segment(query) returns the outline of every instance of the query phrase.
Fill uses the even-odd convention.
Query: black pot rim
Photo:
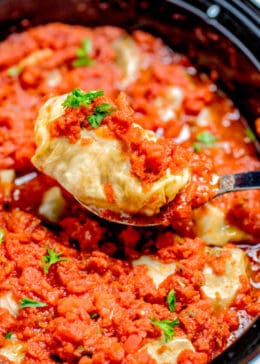
[[[166,0],[169,2],[185,10],[194,14],[205,22],[213,27],[231,41],[252,63],[256,67],[259,72],[260,70],[260,62],[259,58],[260,50],[259,44],[260,34],[260,11],[257,7],[253,10],[247,3],[237,0],[229,0],[231,1],[221,0],[210,1],[199,0],[195,1],[191,0]],[[238,22],[243,25],[243,27],[246,32],[238,34]],[[221,17],[221,13],[225,13],[225,17]],[[209,11],[214,9],[214,11]]]

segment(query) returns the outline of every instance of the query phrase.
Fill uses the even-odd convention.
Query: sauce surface
[[[84,93],[79,89],[75,89],[71,93],[49,99],[40,110],[35,125],[35,134],[37,149],[32,161],[38,170],[52,177],[84,205],[105,210],[98,215],[107,217],[110,212],[115,212],[131,221],[140,218],[143,222],[143,215],[148,216],[148,225],[156,218],[165,225],[174,225],[179,222],[175,220],[168,220],[171,210],[177,208],[190,210],[190,220],[192,220],[192,210],[199,205],[207,202],[214,194],[217,189],[219,178],[214,172],[210,159],[200,158],[197,154],[177,144],[170,138],[158,138],[155,132],[143,128],[135,122],[133,111],[129,106],[125,94],[121,93],[114,101],[103,94],[102,90]],[[176,197],[178,201],[177,207],[174,201]]]
[[[215,85],[216,74],[198,74],[187,58],[172,51],[160,39],[139,30],[128,36],[123,29],[109,27],[88,28],[61,24],[50,24],[30,29],[20,34],[13,34],[0,44],[0,266],[0,361],[6,364],[103,363],[162,363],[170,349],[169,343],[182,343],[179,355],[174,359],[177,364],[208,363],[234,339],[244,325],[259,314],[259,269],[256,246],[260,236],[260,191],[233,193],[214,199],[207,211],[203,208],[194,210],[183,202],[184,196],[200,200],[204,195],[205,189],[199,177],[180,194],[173,208],[167,211],[169,220],[176,221],[174,228],[146,229],[119,226],[101,221],[90,215],[64,190],[52,179],[34,169],[31,159],[35,151],[34,124],[39,109],[49,97],[67,93],[76,88],[84,90],[104,90],[106,95],[114,99],[123,91],[126,95],[136,123],[162,137],[170,138],[195,156],[193,166],[205,179],[212,168],[218,175],[260,169],[260,164],[250,131],[244,124],[238,109]],[[238,269],[235,258],[240,260],[234,295],[224,298],[224,283],[228,284],[232,275],[232,269]],[[175,325],[174,334],[167,343],[165,332],[158,323],[166,320]],[[164,158],[160,159],[156,150],[152,165],[160,173]],[[172,290],[177,299],[171,311],[167,298]],[[152,278],[155,267],[159,267],[160,280]],[[107,185],[106,190],[108,197],[114,199],[111,190]],[[215,248],[210,247],[222,241],[225,247]],[[241,249],[236,249],[235,242],[242,242]],[[214,222],[207,226],[211,212]],[[199,226],[205,216],[207,221]]]

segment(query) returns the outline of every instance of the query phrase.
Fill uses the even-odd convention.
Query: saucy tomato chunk
[[[170,363],[183,364],[208,363],[226,348],[259,313],[259,304],[257,252],[259,239],[260,212],[260,191],[244,192],[222,196],[205,206],[197,208],[207,196],[212,171],[218,175],[259,169],[260,165],[252,134],[245,126],[238,109],[232,102],[215,84],[216,75],[199,74],[186,56],[181,55],[172,50],[159,38],[140,30],[128,34],[122,29],[108,26],[93,28],[54,23],[32,28],[19,34],[13,34],[0,43],[0,340],[0,361],[5,363],[26,364],[77,363],[81,364],[126,363]],[[146,184],[155,180],[173,160],[166,159],[165,144],[168,137],[176,150],[183,151],[185,155],[180,155],[178,168],[188,158],[196,178],[185,186],[165,213],[173,226],[145,229],[121,226],[103,221],[87,213],[74,198],[53,179],[35,169],[31,161],[36,149],[34,128],[39,110],[48,99],[77,90],[104,90],[106,97],[101,103],[110,103],[118,97],[114,116],[121,112],[120,123],[113,123],[112,113],[105,119],[120,138],[138,142],[132,150],[132,169]],[[56,137],[61,135],[75,144],[79,135],[78,122],[73,110],[68,110],[67,120],[62,119],[50,132]],[[152,132],[161,142],[156,146],[140,142],[138,133],[126,132],[123,115],[130,113],[137,125]],[[107,199],[113,202],[116,195],[108,183],[104,189]],[[87,146],[90,141],[86,137],[82,144]],[[78,109],[79,117],[86,116]],[[121,97],[123,91],[127,101]]]

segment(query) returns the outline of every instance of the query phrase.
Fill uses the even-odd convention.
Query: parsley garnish
[[[7,73],[9,76],[13,76],[14,77],[19,75],[23,70],[23,68],[19,66],[14,66],[10,67],[7,71]]]
[[[88,120],[91,125],[93,128],[97,128],[105,117],[110,114],[116,110],[115,108],[112,108],[112,105],[108,103],[102,103],[94,108],[94,113],[88,116]]]
[[[62,105],[65,109],[65,107],[76,108],[82,106],[89,106],[93,100],[100,96],[104,95],[104,91],[102,90],[94,91],[90,91],[85,93],[80,89],[78,88],[69,93],[67,97],[64,101]]]
[[[81,47],[76,50],[77,59],[74,60],[72,64],[74,68],[75,67],[91,66],[94,62],[94,60],[89,57],[89,53],[91,52],[92,48],[92,43],[90,39],[88,38],[84,38],[81,43]]]
[[[251,142],[255,142],[256,141],[256,137],[252,130],[250,128],[246,128],[245,131],[246,136]]]
[[[42,302],[33,300],[28,298],[22,298],[20,302],[19,308],[21,309],[31,307],[43,307],[47,306],[47,304]]]
[[[199,142],[203,143],[204,145],[211,146],[215,143],[217,139],[215,135],[214,135],[208,131],[205,131],[200,133],[196,136],[196,140]]]
[[[201,150],[202,146],[200,143],[193,143],[192,148],[193,146],[193,150],[196,152],[199,152]]]
[[[7,332],[5,335],[5,339],[11,339],[11,338],[13,334],[11,332]]]
[[[91,319],[93,319],[94,320],[99,318],[99,314],[95,312],[90,314]]]
[[[170,290],[167,296],[167,301],[169,308],[170,312],[173,312],[174,310],[175,305],[176,301],[176,297],[175,292],[172,288],[172,290]]]
[[[54,264],[63,261],[67,261],[68,259],[69,258],[61,257],[61,253],[56,253],[53,249],[49,248],[46,248],[48,255],[43,256],[42,260],[43,268],[44,273],[47,274],[49,270],[49,268]]]
[[[3,243],[4,237],[4,231],[2,230],[0,230],[0,244]]]
[[[193,145],[193,148],[195,152],[196,152],[200,151],[202,147],[206,146],[208,147],[213,146],[217,139],[215,135],[208,131],[206,131],[199,133],[196,137],[196,141]]]
[[[179,325],[179,321],[177,319],[172,321],[168,320],[166,320],[158,321],[153,318],[151,318],[151,321],[153,325],[157,326],[163,331],[165,342],[167,342],[173,338],[175,332],[174,327],[178,325]]]

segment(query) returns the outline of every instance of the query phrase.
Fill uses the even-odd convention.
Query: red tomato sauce
[[[151,184],[156,181],[164,175],[168,169],[173,173],[178,174],[183,169],[188,167],[191,171],[192,176],[191,181],[177,197],[177,204],[173,201],[161,215],[164,215],[164,223],[172,223],[176,226],[182,226],[188,233],[190,226],[184,224],[192,220],[192,209],[206,202],[213,196],[218,186],[212,183],[213,177],[213,166],[211,160],[205,156],[200,157],[186,148],[181,147],[170,138],[160,138],[155,142],[145,136],[144,131],[136,126],[133,110],[129,107],[125,95],[121,93],[114,102],[110,99],[104,96],[100,96],[95,99],[90,106],[74,108],[70,107],[65,107],[65,114],[52,122],[48,126],[49,131],[52,138],[64,136],[68,139],[70,143],[74,143],[78,140],[84,140],[84,137],[81,138],[81,128],[91,129],[92,127],[87,118],[94,113],[95,108],[99,107],[103,104],[109,104],[114,110],[111,114],[105,117],[102,121],[101,126],[107,125],[109,137],[113,137],[123,141],[129,151],[129,157],[131,165],[131,173],[141,180],[144,188],[150,188]],[[178,211],[186,211],[184,216]],[[111,200],[111,193],[107,196]]]
[[[191,152],[173,143],[171,139],[159,139],[156,143],[146,138],[142,129],[134,127],[133,109],[131,110],[124,95],[121,93],[114,103],[109,98],[102,96],[97,97],[90,106],[77,108],[65,108],[65,114],[48,125],[50,133],[52,138],[64,136],[72,143],[81,139],[81,128],[91,129],[92,127],[87,118],[94,113],[95,108],[100,106],[105,103],[110,105],[115,108],[111,115],[106,116],[102,121],[102,126],[107,125],[109,130],[114,138],[124,141],[129,149],[129,154],[131,165],[132,173],[140,179],[144,183],[148,184],[157,180],[164,175],[167,168],[177,172],[181,168],[186,167],[191,156]]]
[[[0,306],[0,363],[11,363],[1,350],[16,340],[22,344],[22,364],[46,364],[63,363],[74,364],[133,363],[152,364],[156,363],[144,347],[149,340],[163,337],[161,329],[151,323],[151,316],[158,320],[178,320],[179,324],[175,327],[175,337],[186,335],[196,351],[183,350],[178,357],[177,364],[207,364],[232,341],[241,327],[239,315],[245,312],[248,323],[260,312],[257,268],[254,246],[242,245],[250,260],[248,275],[240,276],[241,288],[228,308],[217,310],[211,300],[204,295],[201,288],[206,281],[202,272],[207,263],[217,274],[221,274],[229,257],[225,252],[216,256],[208,255],[206,242],[193,234],[192,208],[206,200],[211,169],[221,174],[260,169],[260,164],[254,144],[250,139],[238,110],[226,96],[218,90],[210,76],[197,74],[187,58],[172,51],[158,38],[141,31],[136,31],[131,35],[139,50],[142,69],[137,70],[137,77],[122,87],[125,71],[118,63],[113,43],[125,34],[123,30],[111,27],[88,28],[61,24],[50,24],[30,29],[20,34],[13,34],[0,44],[0,170],[15,170],[15,181],[7,182],[0,178],[0,300],[8,291],[20,307],[15,315]],[[39,108],[49,97],[69,92],[78,87],[85,91],[102,89],[109,98],[115,99],[123,89],[132,110],[134,121],[147,129],[153,130],[158,136],[172,138],[171,150],[178,150],[177,168],[191,155],[196,178],[179,194],[174,205],[165,211],[169,219],[179,221],[174,227],[145,229],[121,226],[100,220],[87,213],[66,191],[61,190],[66,203],[64,210],[56,223],[51,222],[38,212],[45,192],[58,183],[34,170],[30,160],[35,150],[33,125]],[[214,205],[224,211],[229,222],[251,235],[250,244],[259,241],[260,212],[260,191],[252,191],[226,195],[214,200]],[[156,288],[144,265],[132,267],[132,260],[149,253],[164,263],[176,262],[176,270]],[[170,160],[157,157],[165,147],[164,143],[158,145],[159,151],[142,144],[140,139],[138,145],[138,154],[151,155],[152,177],[137,160],[133,160],[133,171],[148,181],[158,177]],[[77,50],[85,38],[91,39],[92,46],[88,56],[95,61],[91,66],[73,67],[72,63],[77,57]],[[79,135],[78,116],[60,126],[73,143]],[[127,110],[119,97],[114,117],[124,122]],[[173,313],[169,309],[166,298],[171,289],[175,290],[176,302]],[[168,100],[170,93],[179,94],[183,92],[179,106],[162,115],[178,98]],[[105,121],[118,136],[124,137],[111,114]],[[58,260],[46,269],[47,249],[53,249]],[[21,307],[24,297],[45,304],[40,307]],[[198,136],[205,131],[214,136],[214,141],[205,145]],[[35,51],[42,51],[36,61],[24,60]],[[107,185],[107,196],[113,200],[113,190]],[[200,113],[207,107],[211,111],[205,116]],[[128,140],[135,137],[129,128]],[[168,90],[173,86],[179,89]]]

